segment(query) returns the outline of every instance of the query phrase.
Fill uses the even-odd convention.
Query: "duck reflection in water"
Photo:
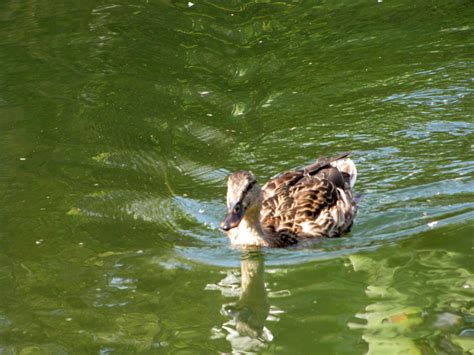
[[[276,308],[271,306],[268,300],[268,295],[264,279],[264,257],[259,251],[247,251],[242,255],[241,266],[240,292],[238,301],[222,305],[221,314],[231,319],[224,323],[220,329],[214,329],[216,338],[225,337],[230,343],[234,351],[252,351],[266,346],[273,339],[273,335],[265,325],[266,320],[278,320],[278,314],[283,313]],[[229,296],[236,294],[228,291],[229,287],[235,290],[237,288],[235,275],[229,273],[226,278],[219,283],[219,288],[223,294]]]

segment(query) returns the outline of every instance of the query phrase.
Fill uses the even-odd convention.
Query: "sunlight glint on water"
[[[0,352],[11,353],[215,352],[262,351],[273,353],[381,353],[397,351],[405,353],[469,353],[474,349],[472,243],[474,211],[473,156],[474,79],[472,1],[445,3],[396,1],[288,2],[215,2],[159,1],[66,4],[29,2],[6,1],[0,5],[0,158],[1,227],[0,232]],[[356,190],[362,197],[356,222],[349,236],[295,249],[269,250],[250,256],[232,247],[218,227],[225,210],[226,176],[234,170],[249,169],[263,182],[281,171],[307,164],[317,157],[351,150],[359,172]]]

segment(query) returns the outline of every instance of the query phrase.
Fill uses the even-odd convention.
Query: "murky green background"
[[[275,353],[465,353],[474,350],[474,180],[474,4],[471,0],[447,1],[197,1],[4,1],[0,5],[0,348],[1,354],[169,352],[182,354],[252,351]],[[326,240],[307,250],[269,250],[250,256],[230,247],[218,224],[224,212],[225,176],[236,169],[251,169],[262,181],[282,170],[311,162],[314,157],[352,150],[360,173],[356,188],[363,197],[352,235],[336,240]]]

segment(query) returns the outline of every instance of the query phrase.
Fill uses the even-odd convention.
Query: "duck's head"
[[[229,176],[228,180],[227,199],[227,209],[228,211],[226,216],[221,224],[221,228],[226,231],[227,231],[238,226],[242,220],[247,214],[258,218],[261,205],[261,189],[257,182],[255,177],[252,173],[245,171],[238,171]]]

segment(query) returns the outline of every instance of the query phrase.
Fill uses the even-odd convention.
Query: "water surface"
[[[31,1],[22,2],[4,1],[0,6],[0,193],[2,208],[0,214],[0,350],[8,354],[150,352],[202,353],[251,351],[307,353],[465,352],[474,351],[473,254],[474,21],[472,1],[436,2],[383,1],[291,2],[250,1],[208,2],[164,1],[80,2],[65,4]],[[261,182],[283,170],[310,163],[316,157],[351,150],[360,174],[355,188],[363,196],[353,232],[347,237],[323,241],[307,249],[269,250],[250,256],[230,247],[218,224],[224,213],[225,177],[237,169],[252,169]]]

